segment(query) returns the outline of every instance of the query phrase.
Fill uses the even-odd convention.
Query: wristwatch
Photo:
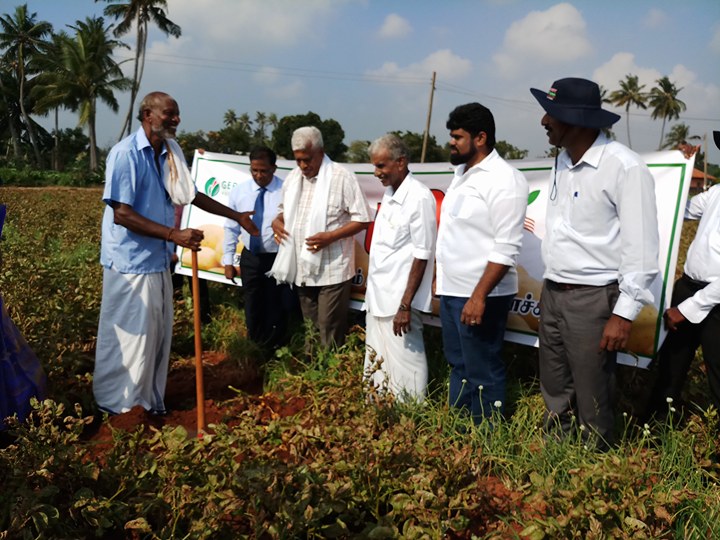
[[[409,311],[409,308],[406,304],[402,303],[401,303],[398,309],[398,311]]]

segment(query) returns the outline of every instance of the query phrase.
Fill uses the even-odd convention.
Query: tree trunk
[[[143,28],[144,25],[140,25],[139,14],[136,19],[137,29],[136,50],[134,66],[133,79],[132,83],[129,109],[118,140],[121,140],[125,135],[130,135],[131,131],[134,105],[139,89],[142,72],[140,68],[141,57],[144,65],[144,50],[146,43],[146,28]]]
[[[19,99],[20,110],[32,145],[35,156],[36,164],[38,168],[42,168],[42,160],[36,136],[29,116],[25,108],[24,99],[24,75],[23,64],[24,60],[22,54],[19,54],[18,59]]]
[[[662,123],[660,140],[658,148],[659,151],[660,149],[661,151],[663,142],[664,136],[664,130],[666,121],[666,117],[664,115]]]
[[[630,131],[630,122],[629,107],[630,106],[626,107],[626,117],[627,125],[628,143],[628,147],[632,149]]]
[[[2,95],[2,100],[4,108],[7,112],[8,124],[12,143],[14,160],[20,160],[22,153],[20,143],[20,137],[9,106],[4,94],[4,85],[0,76],[0,95]]]
[[[94,99],[90,104],[90,110],[88,116],[88,129],[90,149],[90,171],[93,172],[97,171],[98,162],[96,138],[96,127],[95,122],[96,120],[95,103]]]
[[[59,160],[59,107],[55,107],[55,120],[54,143],[52,161],[53,161],[52,166],[55,171],[60,171]]]

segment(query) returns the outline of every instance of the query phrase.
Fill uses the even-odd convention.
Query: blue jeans
[[[481,325],[470,326],[460,322],[460,317],[467,298],[446,296],[441,296],[440,314],[442,329],[444,354],[451,368],[450,376],[449,401],[451,406],[469,410],[475,423],[479,423],[483,418],[491,416],[495,401],[505,402],[506,369],[501,353],[508,314],[514,295],[487,297],[485,310]]]

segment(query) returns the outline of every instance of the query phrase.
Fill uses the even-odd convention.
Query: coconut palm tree
[[[38,142],[33,123],[28,113],[25,100],[29,84],[27,77],[35,72],[32,66],[33,58],[40,54],[47,45],[46,38],[52,33],[52,25],[45,21],[37,21],[37,13],[28,13],[27,4],[16,6],[14,15],[6,14],[0,17],[0,47],[3,51],[2,60],[12,67],[18,84],[18,102],[23,121],[33,148],[36,163],[38,167],[42,167],[42,159]]]
[[[234,109],[228,109],[223,117],[223,122],[226,127],[230,127],[237,123],[238,120],[237,115]]]
[[[627,131],[628,139],[628,146],[632,148],[630,132],[630,119],[629,110],[630,106],[634,106],[638,108],[646,109],[648,96],[643,90],[646,85],[639,85],[638,76],[627,74],[625,80],[619,81],[620,89],[610,93],[609,102],[616,106],[625,108],[626,114]]]
[[[95,171],[98,165],[97,149],[96,122],[97,100],[102,101],[116,113],[119,107],[114,94],[116,90],[123,91],[131,89],[132,80],[124,76],[118,64],[113,58],[116,49],[125,45],[111,38],[112,25],[106,26],[102,17],[89,17],[69,27],[76,32],[73,37],[65,36],[61,41],[61,49],[56,68],[38,77],[39,93],[43,95],[38,105],[45,108],[61,104],[79,113],[79,125],[87,125],[90,144],[90,170]]]
[[[666,75],[656,81],[657,85],[650,90],[649,97],[649,104],[653,109],[651,115],[652,119],[662,118],[662,124],[659,144],[658,149],[661,149],[663,141],[665,125],[667,120],[678,120],[680,113],[686,110],[686,104],[677,97],[682,88],[677,88]]]
[[[134,105],[143,75],[149,23],[153,22],[164,34],[178,38],[181,34],[181,27],[169,20],[166,15],[168,0],[105,0],[109,5],[104,10],[104,15],[120,21],[114,31],[115,37],[121,37],[130,31],[135,24],[136,30],[136,40],[134,66],[132,81],[130,106],[119,139],[122,139],[125,134],[130,135],[131,129]]]
[[[50,77],[49,72],[62,73],[62,65],[60,61],[62,53],[64,40],[69,39],[66,32],[62,31],[52,35],[44,54],[37,57],[37,68],[41,74],[36,79],[37,84],[32,88],[30,95],[35,98],[34,113],[44,116],[54,109],[54,119],[55,127],[53,136],[54,144],[52,155],[52,166],[53,170],[59,170],[59,108],[69,105],[62,101],[62,97],[54,95],[51,89],[40,83]]]
[[[17,106],[19,100],[15,91],[18,86],[14,77],[14,72],[10,69],[4,69],[0,71],[0,103],[3,113],[0,117],[0,132],[5,133],[6,129],[10,136],[10,142],[12,146],[14,159],[18,160],[22,157],[21,136],[21,118],[19,110]]]
[[[252,122],[250,118],[248,113],[243,113],[238,117],[237,122],[240,128],[249,135],[251,134]]]
[[[684,123],[679,123],[672,126],[670,130],[665,137],[665,141],[661,149],[674,149],[681,145],[686,143],[691,140],[695,140],[696,141],[701,139],[701,137],[697,135],[690,135],[690,129],[688,125]]]
[[[258,111],[256,112],[255,121],[256,127],[254,136],[254,140],[255,144],[260,145],[265,144],[266,138],[265,130],[267,125],[267,116],[264,112]]]

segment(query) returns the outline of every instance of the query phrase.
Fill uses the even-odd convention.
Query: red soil
[[[134,432],[141,425],[146,431],[150,426],[159,429],[165,426],[183,426],[191,436],[197,435],[198,417],[196,393],[196,369],[193,361],[178,361],[173,364],[169,372],[166,389],[165,404],[169,411],[165,416],[152,415],[139,406],[133,408],[129,412],[110,417],[89,439],[96,443],[96,453],[101,451],[112,442],[111,428]],[[232,418],[247,408],[247,400],[231,400],[239,395],[259,395],[262,391],[262,378],[257,369],[242,366],[225,355],[213,352],[204,352],[202,359],[203,366],[204,406],[205,426],[221,422],[231,423]]]

